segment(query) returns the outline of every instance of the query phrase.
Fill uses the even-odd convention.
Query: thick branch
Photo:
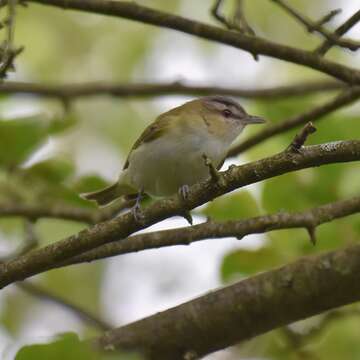
[[[141,349],[151,359],[161,360],[163,359],[182,360],[188,352],[201,356],[262,334],[271,330],[343,305],[360,300],[360,244],[341,250],[316,256],[303,258],[289,265],[246,279],[235,284],[212,292],[176,307],[106,333],[96,341],[103,348],[118,347],[126,349]]]
[[[69,9],[85,11],[93,13],[125,18],[162,27],[169,28],[199,37],[235,47],[249,52],[253,54],[265,55],[312,68],[349,83],[354,84],[360,84],[360,71],[322,58],[308,51],[301,50],[288,46],[282,45],[260,38],[238,33],[233,31],[226,30],[164,12],[156,10],[127,1],[97,0],[29,0],[27,1]]]
[[[281,212],[271,215],[261,216],[239,221],[217,222],[211,221],[197,225],[136,235],[130,237],[125,239],[106,244],[70,259],[60,265],[61,266],[92,261],[127,253],[131,253],[145,250],[159,248],[167,246],[188,245],[194,242],[206,239],[214,239],[230,237],[234,237],[241,239],[249,234],[262,233],[280,229],[297,228],[314,228],[324,223],[356,213],[360,212],[360,197],[355,197],[351,199],[331,203],[301,212]]]
[[[360,160],[360,140],[351,140],[304,147],[299,155],[285,151],[273,156],[241,166],[234,166],[222,174],[223,181],[222,186],[209,180],[192,186],[186,199],[181,199],[177,196],[158,201],[144,210],[141,223],[137,222],[131,212],[126,213],[111,220],[93,226],[65,239],[25,255],[19,258],[0,265],[0,288],[11,283],[53,268],[54,264],[64,262],[65,260],[102,245],[128,236],[137,231],[169,217],[183,214],[184,209],[192,209],[212,199],[238,188],[289,172],[311,167],[332,163],[353,161]]]
[[[78,98],[105,95],[120,97],[147,97],[177,95],[215,95],[220,94],[248,98],[270,99],[294,96],[299,96],[343,89],[345,86],[342,82],[328,81],[320,81],[318,82],[301,83],[292,85],[271,87],[267,88],[252,89],[233,87],[205,86],[197,85],[187,85],[180,82],[166,83],[152,83],[122,84],[106,83],[102,82],[79,84],[53,85],[46,85],[16,82],[10,82],[0,83],[0,94],[27,94],[53,98],[72,100]]]
[[[256,145],[263,141],[267,140],[273,136],[281,133],[311,121],[311,122],[315,122],[319,120],[323,117],[339,109],[356,101],[360,96],[360,87],[354,87],[349,90],[346,90],[339,95],[327,102],[310,110],[284,121],[271,125],[270,125],[263,130],[250,137],[246,140],[235,146],[229,151],[228,156],[235,156]]]

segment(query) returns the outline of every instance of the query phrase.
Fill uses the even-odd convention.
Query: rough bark
[[[356,140],[341,141],[312,146],[303,147],[299,153],[285,151],[273,156],[241,166],[233,166],[225,172],[219,174],[222,182],[214,182],[210,180],[196,184],[190,188],[186,201],[175,196],[158,201],[144,210],[142,223],[138,222],[131,213],[126,213],[114,219],[100,223],[65,239],[0,265],[0,284],[1,288],[11,283],[53,268],[57,264],[86,251],[116,240],[124,238],[137,231],[169,217],[177,215],[182,215],[187,211],[207,202],[212,199],[241,187],[292,171],[333,163],[360,160],[360,141]]]
[[[103,348],[141,349],[149,359],[164,360],[183,360],[187,354],[192,354],[194,359],[220,349],[227,347],[285,325],[320,313],[328,310],[360,300],[360,244],[345,249],[317,256],[303,258],[289,265],[246,279],[235,284],[212,292],[196,299],[157,314],[106,333],[95,342]]]

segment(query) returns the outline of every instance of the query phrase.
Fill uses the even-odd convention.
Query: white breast
[[[208,170],[201,155],[206,154],[216,167],[222,161],[226,154],[228,145],[208,135],[210,134],[203,132],[183,134],[170,133],[152,141],[143,144],[132,152],[129,159],[129,165],[127,177],[130,184],[139,190],[141,189],[153,196],[167,196],[176,193],[181,186],[186,185],[190,186],[197,182],[204,180],[210,175]]]

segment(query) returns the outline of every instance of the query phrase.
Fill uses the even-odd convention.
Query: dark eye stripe
[[[233,107],[237,110],[242,113],[245,113],[244,109],[236,102],[230,98],[229,97],[221,96],[213,96],[209,98],[212,101],[223,105],[227,107]]]

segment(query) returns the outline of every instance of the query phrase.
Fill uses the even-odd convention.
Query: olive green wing
[[[147,127],[136,141],[133,146],[129,153],[123,168],[123,170],[127,169],[129,165],[129,159],[132,152],[134,150],[144,143],[150,142],[162,136],[170,124],[170,122],[174,120],[178,112],[178,108],[175,108],[161,115],[152,123]]]

